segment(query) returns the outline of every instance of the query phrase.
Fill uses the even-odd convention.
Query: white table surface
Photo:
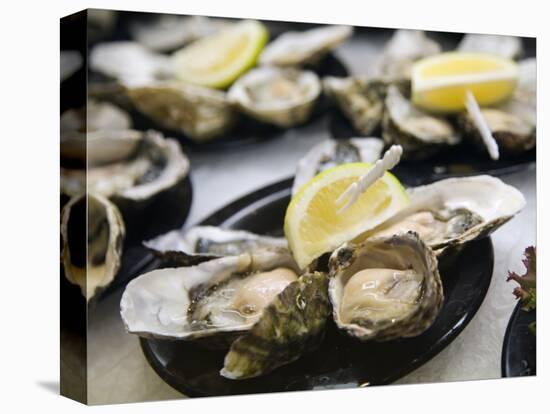
[[[481,307],[471,322],[452,343],[430,361],[397,382],[398,384],[500,378],[501,351],[505,329],[516,302],[512,294],[513,284],[505,282],[508,269],[522,271],[521,259],[524,247],[536,243],[536,173],[534,169],[503,177],[504,181],[518,188],[527,200],[527,207],[510,222],[494,234],[495,267],[489,291]],[[246,147],[216,152],[190,154],[194,197],[186,227],[190,227],[228,203],[248,193],[292,175],[297,162],[314,144],[329,137],[326,121],[321,120],[297,131],[290,130],[281,137]],[[88,351],[88,401],[93,404],[171,399],[185,397],[162,381],[148,364],[140,349],[138,338],[125,332],[119,313],[120,290],[100,303],[89,312]],[[354,74],[361,74],[385,37],[380,35],[370,43],[354,38],[335,52]]]

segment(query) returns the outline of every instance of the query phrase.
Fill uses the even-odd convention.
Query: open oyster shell
[[[321,142],[313,147],[298,163],[291,194],[295,194],[302,186],[319,173],[327,169],[344,163],[363,162],[374,162],[380,158],[384,145],[383,141],[379,138],[368,137],[364,138],[353,138],[346,140],[335,140],[329,139]]]
[[[132,103],[138,110],[164,127],[173,130],[182,132],[197,142],[202,142],[210,140],[224,133],[232,127],[237,118],[237,114],[228,100],[225,92],[209,88],[188,84],[173,80],[151,82],[141,85],[126,88],[126,92]]]
[[[339,45],[349,38],[353,32],[353,28],[349,26],[325,26],[301,32],[286,32],[270,43],[265,47],[259,58],[259,63],[263,65],[288,66],[302,66],[308,64],[315,64],[331,50]]]
[[[98,102],[90,100],[85,108],[68,110],[63,113],[60,120],[61,138],[61,157],[63,161],[75,162],[85,165],[94,166],[118,161],[129,157],[136,149],[141,139],[141,133],[131,130],[131,120],[128,113],[114,105],[106,102]]]
[[[72,198],[64,207],[61,214],[62,260],[65,276],[70,282],[79,286],[83,295],[88,301],[94,297],[100,289],[109,285],[114,279],[120,267],[125,231],[124,223],[117,207],[107,199],[99,195],[91,193],[87,195],[82,194]]]
[[[373,237],[386,237],[411,231],[416,232],[425,243],[439,255],[449,250],[460,249],[466,242],[487,236],[507,222],[522,210],[525,205],[525,198],[517,189],[504,183],[496,177],[484,176],[445,179],[431,184],[408,189],[409,205],[385,222],[360,236],[356,240],[363,240]]]
[[[350,335],[361,340],[373,340],[382,341],[419,335],[431,326],[440,311],[443,301],[443,291],[439,273],[437,260],[433,251],[413,232],[387,237],[370,239],[360,244],[345,244],[333,252],[329,260],[329,295],[333,308],[333,316],[337,326]]]
[[[519,62],[519,82],[513,96],[507,101],[498,106],[481,108],[481,112],[499,147],[499,152],[506,156],[517,155],[535,148],[536,142],[536,60],[532,58]],[[468,113],[464,112],[458,115],[458,122],[467,137],[473,141],[479,148],[485,151],[485,146],[479,132]]]
[[[342,112],[349,120],[357,131],[361,134],[367,136],[379,128],[384,112],[384,101],[387,85],[379,80],[368,80],[363,77],[349,77],[345,78],[325,77],[323,80],[323,87],[326,94],[334,99]]]
[[[168,56],[153,52],[136,42],[113,42],[98,44],[92,50],[90,55],[91,69],[114,79],[119,85],[110,89],[122,91],[136,109],[165,128],[183,132],[190,138],[199,142],[215,138],[230,129],[238,116],[226,98],[225,92],[210,88],[191,85],[177,80],[174,75],[173,60]],[[98,91],[100,93],[110,95],[109,91]]]
[[[228,100],[237,106],[248,115],[261,121],[274,124],[281,127],[291,127],[303,123],[308,119],[321,92],[321,82],[315,73],[291,68],[260,67],[251,70],[235,82],[228,92]]]
[[[223,336],[231,338],[250,329],[261,316],[266,306],[282,291],[298,277],[296,265],[289,256],[263,251],[265,252],[222,257],[188,267],[169,268],[151,271],[131,281],[127,286],[121,299],[121,315],[127,330],[140,336],[187,340]]]
[[[387,145],[400,144],[403,148],[403,157],[418,160],[428,158],[437,152],[459,142],[459,137],[452,124],[442,117],[426,113],[415,107],[399,90],[395,85],[389,85],[385,101],[386,110],[383,120],[383,139]]]
[[[181,266],[197,264],[204,261],[224,256],[233,256],[245,253],[252,253],[266,250],[290,256],[286,239],[259,235],[247,231],[226,229],[212,226],[196,226],[187,231],[175,230],[159,236],[143,243],[146,247],[150,249],[159,257],[167,262]]]
[[[401,29],[395,31],[392,37],[386,45],[384,49],[373,65],[372,77],[388,82],[396,82],[410,79],[411,75],[411,69],[414,62],[422,58],[441,53],[441,48],[439,44],[433,40],[427,37],[423,31]]]
[[[246,333],[233,342],[224,360],[224,366],[220,373],[224,377],[231,379],[244,379],[266,374],[278,367],[294,361],[304,353],[313,349],[319,344],[324,336],[324,330],[327,318],[330,314],[331,307],[328,297],[328,279],[325,273],[316,272],[304,274],[296,281],[288,285],[271,303],[264,311],[257,323]]]
[[[508,59],[517,59],[522,55],[523,51],[522,43],[520,38],[512,36],[480,34],[465,34],[458,46],[456,50],[467,52],[475,52],[495,54]]]

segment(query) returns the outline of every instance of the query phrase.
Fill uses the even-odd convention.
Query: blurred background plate
[[[277,369],[268,375],[253,379],[233,381],[220,377],[219,371],[223,365],[224,352],[206,349],[190,342],[165,340],[141,339],[141,346],[148,361],[160,377],[177,390],[189,396],[207,396],[353,387],[388,384],[405,375],[429,360],[449,344],[464,328],[475,314],[487,293],[493,269],[493,249],[491,240],[487,238],[467,244],[460,254],[439,263],[446,300],[436,321],[428,330],[418,337],[379,343],[362,343],[341,333],[330,319],[328,323],[325,339],[318,349],[303,356],[295,362]],[[261,189],[234,202],[214,213],[201,224],[248,230],[256,233],[281,236],[284,216],[289,201],[292,180],[288,179]]]
[[[504,339],[502,354],[502,376],[507,377],[530,376],[536,375],[536,335],[529,331],[529,325],[536,320],[536,310],[528,312],[521,310],[522,304],[518,303],[514,309],[507,327]]]

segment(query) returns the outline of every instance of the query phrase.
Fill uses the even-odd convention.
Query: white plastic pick
[[[483,142],[487,149],[490,156],[493,160],[499,160],[499,150],[498,145],[492,134],[490,129],[472,92],[467,90],[466,95],[465,106],[468,113],[472,119],[481,136]]]
[[[377,161],[372,169],[358,180],[350,185],[338,198],[336,201],[336,206],[343,204],[347,200],[346,204],[339,209],[337,213],[340,214],[349,208],[358,198],[364,192],[374,183],[383,176],[386,171],[392,169],[400,160],[403,150],[403,148],[399,145],[392,145],[385,153],[383,157]]]

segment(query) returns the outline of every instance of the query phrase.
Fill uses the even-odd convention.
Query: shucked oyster
[[[329,77],[323,78],[323,85],[325,93],[333,98],[337,103],[341,111],[350,121],[358,132],[363,135],[367,136],[380,127],[384,111],[384,100],[386,92],[386,84],[378,80],[367,80],[366,78],[352,77],[343,78]]]
[[[337,326],[349,334],[361,340],[375,340],[382,341],[419,335],[431,326],[440,311],[443,301],[443,291],[436,258],[434,252],[413,232],[393,236],[370,239],[360,244],[346,244],[334,251],[329,260],[329,295],[333,308],[333,315]]]
[[[536,145],[536,62],[534,58],[525,60],[519,63],[519,82],[513,96],[506,102],[498,106],[481,108],[481,113],[499,147],[499,152],[505,155],[516,155],[531,150]],[[461,113],[458,117],[458,121],[468,138],[484,150],[484,145],[478,129],[474,124],[468,113]]]
[[[387,88],[387,94],[385,99],[386,109],[383,120],[383,139],[387,145],[398,144],[403,146],[404,158],[415,159],[425,159],[442,149],[459,142],[459,137],[451,124],[444,118],[424,112],[417,108],[407,99],[403,95],[396,86],[392,85]]]
[[[416,187],[407,190],[410,200],[409,205],[381,225],[361,235],[357,240],[363,240],[373,237],[386,237],[411,231],[416,232],[428,246],[439,254],[451,248],[459,248],[466,242],[487,236],[511,219],[525,206],[525,200],[520,191],[491,176],[470,177],[445,179],[428,185]]]
[[[239,255],[245,253],[252,253],[266,250],[290,256],[286,240],[282,238],[263,236],[241,230],[226,229],[210,226],[197,226],[187,231],[175,230],[144,242],[145,246],[152,250],[156,255],[169,262],[180,265],[192,265],[218,257]]]
[[[261,121],[271,123],[281,127],[290,127],[303,123],[308,119],[321,92],[321,82],[315,73],[291,68],[284,69],[273,67],[261,67],[253,69],[237,80],[228,93],[228,100],[235,104],[247,114]]]
[[[111,283],[119,270],[125,234],[125,227],[118,208],[104,197],[91,193],[87,195],[82,194],[73,198],[64,206],[61,214],[62,260],[65,276],[70,282],[79,286],[86,300],[92,299],[97,292]]]
[[[457,50],[467,52],[477,52],[495,54],[508,59],[516,59],[520,57],[523,51],[522,48],[521,39],[513,36],[478,34],[465,34],[457,48]]]
[[[351,36],[353,32],[353,28],[349,26],[325,26],[301,32],[286,32],[269,44],[265,48],[259,58],[259,63],[265,65],[288,66],[301,66],[307,64],[313,64],[317,62],[332,49],[338,46]]]
[[[181,131],[191,138],[197,141],[206,141],[212,139],[228,130],[234,123],[237,117],[235,112],[228,100],[225,92],[172,80],[152,82],[142,85],[127,88],[126,92],[134,106],[141,112],[166,128],[177,131]]]
[[[346,140],[333,140],[331,139],[323,141],[312,148],[298,163],[291,194],[295,194],[302,186],[319,173],[325,170],[344,163],[365,162],[374,162],[380,158],[384,145],[383,141],[378,138],[353,138]]]
[[[234,335],[248,330],[258,321],[267,305],[290,284],[298,279],[296,264],[289,256],[270,252],[256,253],[222,257],[188,267],[169,268],[153,271],[140,276],[128,284],[121,300],[121,315],[128,331],[143,336],[190,340],[226,334]]]
[[[165,128],[183,132],[192,139],[198,141],[208,140],[220,135],[232,126],[236,118],[236,114],[227,100],[225,92],[213,89],[188,84],[175,79],[172,60],[167,56],[153,52],[135,42],[111,42],[97,45],[93,48],[90,56],[91,68],[118,81],[124,93],[138,110]]]

